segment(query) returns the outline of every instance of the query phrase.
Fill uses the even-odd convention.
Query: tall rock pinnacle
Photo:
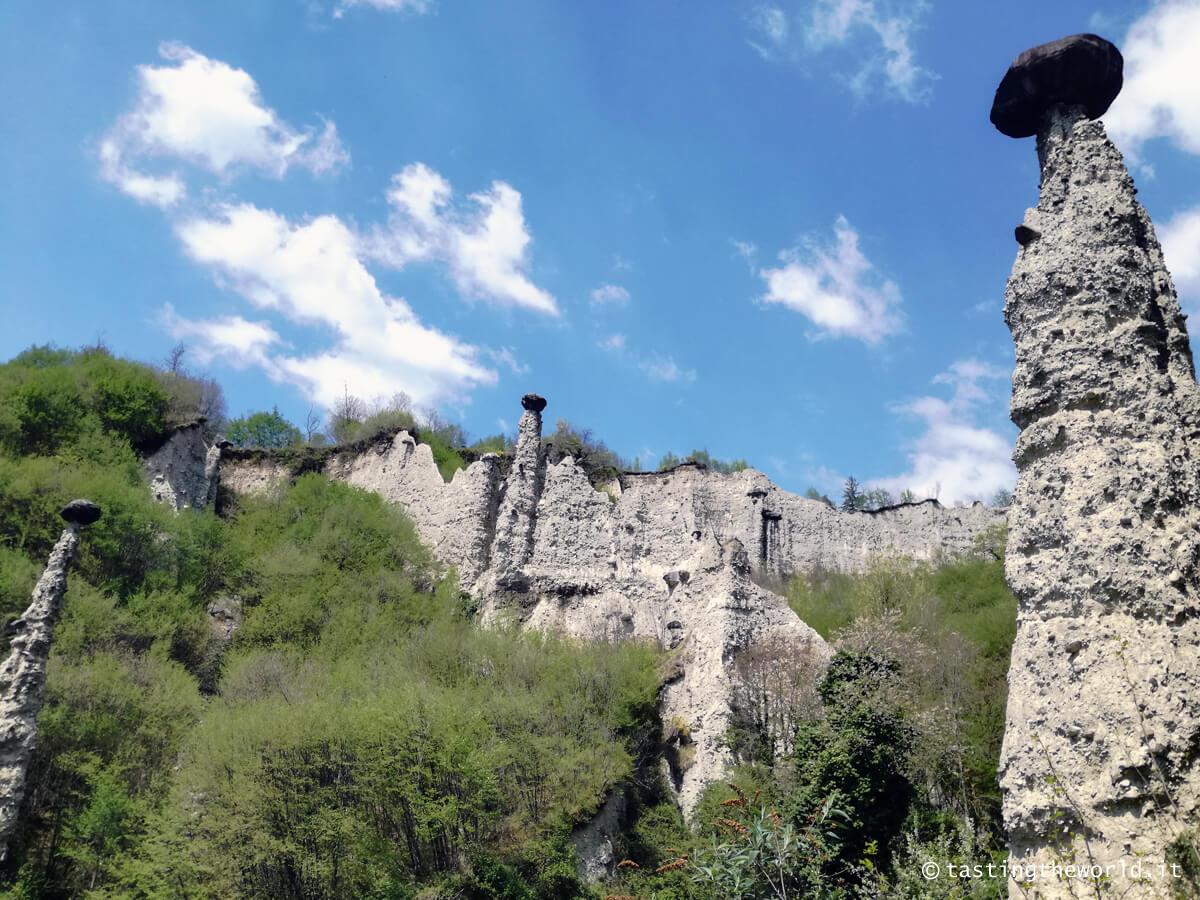
[[[521,400],[524,411],[518,424],[518,436],[510,471],[498,509],[495,536],[491,557],[494,566],[502,573],[514,573],[528,561],[532,553],[538,501],[541,495],[545,477],[545,468],[541,443],[542,429],[542,413],[548,402],[538,394],[525,394]]]
[[[30,604],[21,617],[8,626],[12,635],[10,654],[0,667],[0,860],[6,855],[8,842],[16,826],[24,792],[27,769],[37,738],[36,720],[44,701],[46,667],[53,631],[67,587],[67,570],[78,548],[80,528],[98,521],[102,512],[98,506],[85,500],[74,500],[63,507],[61,514],[67,525],[51,552],[46,569],[35,586]]]
[[[1010,515],[1006,576],[1019,601],[1018,628],[1012,657],[1001,774],[1011,873],[1029,877],[1010,896],[1168,898],[1174,888],[1169,853],[1194,853],[1200,796],[1200,463],[1200,400],[1184,320],[1157,238],[1122,158],[1097,120],[1120,88],[1120,53],[1103,39],[1081,34],[1021,54],[998,91],[991,118],[1001,131],[1017,137],[1036,133],[1041,172],[1040,199],[1017,229],[1020,246],[1007,287],[1005,316],[1017,347],[1011,413],[1020,433],[1013,453],[1019,476]],[[1089,866],[1086,876],[1064,866]]]

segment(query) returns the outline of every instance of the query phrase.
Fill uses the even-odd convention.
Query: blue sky
[[[549,397],[548,416],[591,428],[621,454],[652,465],[657,455],[703,447],[719,457],[745,457],[787,488],[835,490],[843,476],[963,502],[1012,483],[1007,399],[1012,347],[1001,314],[1004,283],[1016,249],[1011,230],[1037,195],[1034,142],[1003,139],[986,118],[995,86],[1019,50],[1068,33],[1095,29],[1127,54],[1126,88],[1105,121],[1131,162],[1187,307],[1200,302],[1200,1],[967,3],[854,0],[748,3],[390,0],[173,3],[169,2],[7,3],[0,12],[4,195],[0,216],[1,357],[38,342],[74,346],[102,339],[117,353],[157,361],[183,339],[191,365],[222,381],[232,415],[273,405],[298,422],[347,391],[370,399],[402,391],[478,436],[513,428],[526,390]]]

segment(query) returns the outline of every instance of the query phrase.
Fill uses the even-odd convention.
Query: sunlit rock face
[[[1005,315],[1016,345],[1011,418],[1021,430],[1013,453],[1019,475],[1009,519],[1006,575],[1019,600],[1018,632],[1013,652],[1001,782],[1013,865],[1044,866],[1026,886],[1011,885],[1012,897],[1171,897],[1170,873],[1159,869],[1173,840],[1197,823],[1200,739],[1200,481],[1195,451],[1200,433],[1200,401],[1184,321],[1155,233],[1120,154],[1082,103],[1045,108],[1036,141],[1041,167],[1040,200],[1018,229],[1019,251],[1008,283]],[[1067,877],[1062,864],[1098,866],[1104,882]]]
[[[205,443],[203,422],[199,421],[174,429],[160,447],[146,458],[144,463],[154,498],[178,511],[185,508],[202,509],[214,504],[218,484],[221,449],[219,443],[212,445]]]
[[[830,652],[823,639],[797,617],[781,596],[762,586],[788,575],[820,568],[851,572],[863,570],[874,556],[897,554],[923,560],[970,550],[978,534],[1003,521],[1004,514],[981,505],[949,510],[930,500],[877,512],[847,512],[781,490],[754,469],[724,475],[690,463],[666,472],[623,474],[599,491],[571,457],[551,465],[542,444],[543,398],[527,394],[511,461],[489,453],[444,482],[429,447],[402,430],[352,452],[333,454],[323,468],[328,476],[374,492],[403,507],[439,560],[456,567],[462,588],[476,598],[484,622],[515,621],[522,625],[591,640],[641,639],[654,641],[671,653],[670,674],[660,697],[671,780],[683,810],[690,812],[706,784],[720,777],[730,759],[721,741],[730,723],[739,656],[765,640],[791,660],[809,661],[815,680]],[[287,476],[287,470],[268,457],[237,458],[222,460],[221,486],[239,493],[263,491]]]

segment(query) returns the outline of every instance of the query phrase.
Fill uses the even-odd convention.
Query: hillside
[[[376,495],[310,472],[257,496],[236,496],[221,511],[173,510],[153,501],[139,452],[161,445],[180,397],[171,376],[95,349],[73,352],[33,349],[0,368],[0,590],[7,620],[19,614],[57,532],[56,509],[76,495],[97,501],[105,515],[86,530],[54,640],[39,739],[18,830],[3,868],[12,896],[487,897],[725,897],[738,882],[763,887],[736,851],[750,843],[778,854],[790,883],[825,897],[847,894],[857,885],[900,897],[912,853],[982,858],[994,849],[999,817],[994,777],[1003,720],[1003,677],[1015,606],[1003,583],[996,538],[982,552],[935,564],[876,559],[862,575],[814,571],[778,588],[837,650],[827,674],[767,643],[738,659],[743,683],[723,742],[737,763],[728,784],[709,785],[686,826],[663,776],[665,758],[687,751],[687,723],[659,718],[657,698],[674,676],[672,655],[646,639],[572,640],[500,623],[479,627],[475,602],[421,541],[410,519]],[[591,886],[580,877],[587,823],[616,791],[621,800],[613,845],[617,874]]]

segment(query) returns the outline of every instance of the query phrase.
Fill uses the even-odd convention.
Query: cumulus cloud
[[[267,354],[273,346],[282,343],[280,336],[268,323],[261,321],[249,321],[235,314],[208,320],[195,321],[179,317],[172,304],[166,304],[162,314],[163,325],[171,336],[178,340],[192,340],[196,342],[195,354],[202,365],[206,365],[219,355],[228,364],[240,370],[254,364],[270,371],[275,367]]]
[[[598,305],[622,305],[628,303],[631,298],[628,290],[623,287],[612,284],[604,284],[591,291],[590,297],[593,304]]]
[[[1161,226],[1159,233],[1165,260],[1185,308],[1192,312],[1200,311],[1200,206],[1178,214]]]
[[[465,296],[531,309],[554,317],[560,313],[555,298],[532,282],[528,273],[528,248],[532,240],[524,218],[521,194],[506,182],[496,181],[486,190],[469,195],[472,207],[464,209],[453,204],[453,188],[442,175],[422,163],[411,164],[394,176],[388,197],[391,213],[387,227],[376,228],[363,244],[370,258],[397,269],[418,261],[438,261],[445,264],[457,288]]]
[[[781,267],[760,270],[759,274],[768,289],[761,299],[764,303],[781,305],[805,315],[815,327],[813,336],[851,337],[873,344],[900,330],[903,321],[899,309],[902,299],[896,283],[879,276],[859,247],[859,234],[843,216],[839,216],[834,225],[835,240],[831,246],[822,246],[810,240],[807,247],[788,250],[780,254]]]
[[[1200,0],[1165,0],[1154,5],[1132,25],[1121,47],[1125,62],[1124,86],[1105,119],[1108,132],[1127,154],[1137,159],[1144,143],[1163,136],[1188,153],[1200,154],[1200,104],[1195,86],[1200,82]]]
[[[627,341],[626,336],[620,333],[615,333],[605,337],[598,341],[598,346],[602,349],[608,351],[619,351],[624,349]]]
[[[981,409],[1001,399],[1003,393],[996,390],[996,382],[1006,382],[1009,373],[999,367],[974,359],[956,361],[947,371],[936,376],[933,381],[950,389],[950,398],[929,395],[919,397],[896,408],[896,412],[918,419],[925,426],[908,455],[909,470],[897,476],[873,480],[870,486],[885,488],[894,494],[910,489],[919,497],[935,497],[947,505],[990,499],[999,489],[1011,490],[1016,481],[1016,471],[1011,459],[1011,441],[998,431],[979,423]]]
[[[756,7],[748,20],[754,38],[750,42],[763,58],[773,61],[820,55],[839,48],[849,51],[855,59],[854,67],[847,77],[850,88],[857,96],[866,96],[877,85],[910,103],[927,99],[935,75],[917,63],[912,40],[930,6],[925,0],[896,3],[882,3],[875,0],[814,0],[793,14],[781,6],[767,4]]]
[[[404,299],[384,295],[360,258],[355,234],[336,216],[326,215],[295,224],[277,213],[248,204],[225,206],[212,216],[192,218],[178,224],[176,231],[188,255],[256,308],[276,314],[296,326],[334,337],[331,345],[308,355],[284,353],[277,335],[267,326],[235,317],[210,321],[188,321],[171,312],[174,333],[200,338],[203,352],[232,360],[248,359],[247,346],[254,348],[257,362],[270,377],[298,385],[312,401],[329,408],[346,391],[363,397],[388,396],[402,390],[422,405],[458,398],[472,386],[495,383],[497,374],[479,361],[482,350],[422,324]]]
[[[132,109],[121,117],[101,141],[99,155],[102,176],[135,199],[161,207],[170,207],[183,199],[187,191],[181,174],[171,166],[183,162],[223,178],[241,170],[251,170],[279,179],[292,167],[303,167],[318,175],[336,168],[349,160],[332,121],[317,129],[298,130],[280,118],[276,112],[264,104],[257,84],[246,71],[207,57],[180,43],[164,43],[158,50],[166,65],[141,65],[137,71],[137,95]],[[146,171],[147,166],[168,167],[156,172]]]

